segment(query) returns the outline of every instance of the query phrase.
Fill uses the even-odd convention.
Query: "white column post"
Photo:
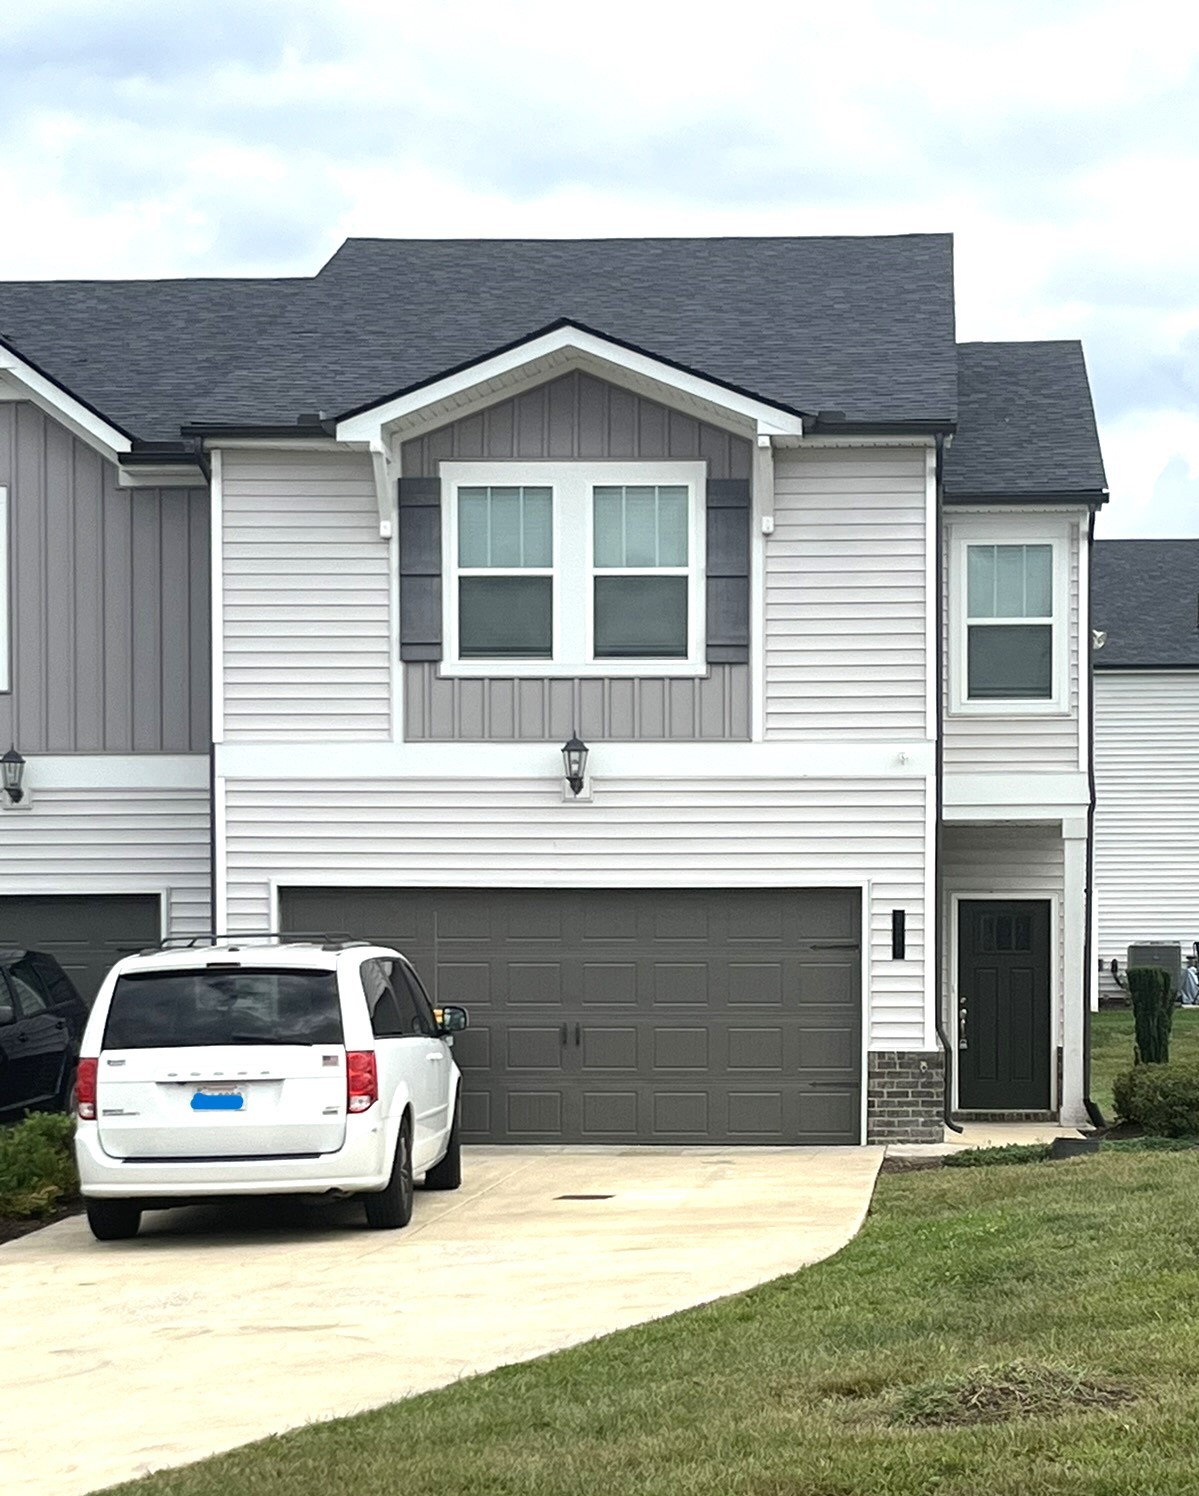
[[[1086,909],[1086,866],[1087,828],[1085,816],[1072,816],[1062,821],[1064,865],[1063,887],[1064,942],[1063,951],[1062,1090],[1060,1100],[1060,1119],[1065,1126],[1085,1125],[1088,1117],[1083,1103],[1084,981]]]

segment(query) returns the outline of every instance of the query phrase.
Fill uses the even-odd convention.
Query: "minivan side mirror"
[[[435,1009],[435,1016],[438,1023],[439,1031],[443,1034],[452,1034],[466,1029],[469,1021],[467,1010],[460,1006],[449,1005]]]

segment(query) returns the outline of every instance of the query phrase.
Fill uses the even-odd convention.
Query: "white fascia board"
[[[24,397],[44,411],[103,456],[114,462],[123,454],[132,450],[132,440],[52,381],[34,369],[9,348],[0,342],[0,369]]]
[[[665,785],[688,779],[845,779],[868,778],[922,779],[934,773],[932,744],[922,740],[892,743],[818,743],[792,740],[763,743],[698,743],[694,742],[598,743],[591,745],[588,770],[597,782],[615,779],[658,779]],[[492,780],[562,778],[561,746],[554,743],[393,743],[217,743],[217,774],[227,779],[322,779],[330,783],[347,780],[388,778]]]
[[[543,334],[513,348],[337,423],[336,434],[338,441],[376,443],[383,429],[414,415],[431,404],[465,394],[484,382],[510,374],[535,360],[569,351],[611,367],[616,375],[622,371],[651,380],[689,396],[724,408],[750,422],[759,435],[803,437],[802,418],[695,374],[688,372],[574,326],[564,326]]]
[[[1037,819],[1059,819],[1077,814],[1089,804],[1088,776],[1081,772],[1013,773],[1007,774],[946,774],[943,783],[943,807],[945,821],[971,821]]]
[[[139,465],[133,468],[121,467],[118,471],[118,487],[124,489],[173,487],[178,488],[206,487],[208,481],[199,465],[164,464],[160,465]]]
[[[55,755],[30,754],[27,759],[26,779],[33,790],[108,790],[207,789],[209,781],[209,760],[206,754],[175,755],[171,754],[77,754]]]

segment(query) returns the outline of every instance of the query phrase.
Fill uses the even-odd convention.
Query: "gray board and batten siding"
[[[0,738],[26,753],[206,753],[210,740],[209,506],[205,488],[120,488],[116,468],[30,403],[0,401],[0,483],[9,493],[11,691],[0,694]]]
[[[401,652],[404,663],[405,738],[410,741],[548,740],[561,738],[577,730],[588,740],[745,740],[750,736],[748,625],[749,484],[752,454],[748,441],[584,373],[572,372],[403,444],[400,498]],[[440,461],[571,460],[703,460],[708,470],[708,675],[698,678],[455,679],[441,676]]]

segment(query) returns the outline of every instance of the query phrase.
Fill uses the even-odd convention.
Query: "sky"
[[[1003,0],[714,5],[713,0],[606,0],[597,5],[391,0],[42,0],[6,9],[0,31],[0,279],[313,274],[346,236],[497,237],[953,232],[960,339],[1082,338],[1087,354],[1112,498],[1098,525],[1100,536],[1199,536],[1199,11],[1176,0]]]

